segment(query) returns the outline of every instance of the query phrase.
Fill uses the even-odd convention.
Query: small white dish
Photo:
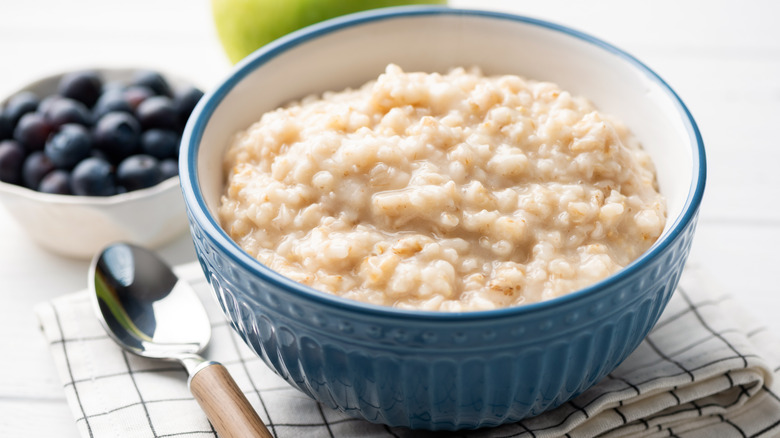
[[[0,201],[8,212],[35,243],[48,250],[61,255],[83,259],[90,258],[109,243],[121,241],[151,248],[157,247],[169,242],[183,234],[188,227],[185,208],[178,180],[175,176],[153,187],[106,197],[96,197],[48,194],[35,191],[21,186],[0,182]],[[0,107],[4,106],[10,97],[22,91],[32,91],[41,98],[55,93],[58,82],[68,71],[37,80],[13,92],[0,103]],[[105,81],[115,81],[128,82],[137,69],[92,69],[100,74]],[[173,88],[187,84],[187,82],[162,72]]]

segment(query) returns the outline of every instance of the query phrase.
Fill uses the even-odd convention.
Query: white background
[[[690,260],[710,272],[713,283],[733,293],[774,331],[780,332],[778,285],[780,236],[780,27],[780,1],[736,0],[575,1],[451,0],[451,5],[508,11],[554,21],[602,38],[638,57],[663,77],[688,105],[702,131],[708,155],[709,177],[699,228]],[[150,67],[191,79],[207,91],[231,69],[214,34],[208,0],[72,0],[0,0],[0,96],[5,96],[35,77],[60,71],[93,66]],[[87,262],[62,258],[34,246],[4,209],[0,208],[0,371],[0,437],[78,437],[75,424],[33,312],[34,304],[86,287]],[[161,250],[163,257],[174,264],[195,260],[191,243],[187,235]]]

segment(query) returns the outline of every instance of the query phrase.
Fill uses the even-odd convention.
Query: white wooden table
[[[735,294],[774,330],[780,331],[780,289],[777,285],[780,257],[780,75],[780,2],[769,0],[657,0],[652,2],[551,0],[543,2],[452,0],[451,5],[512,11],[565,24],[611,42],[638,57],[668,81],[688,105],[703,132],[709,160],[709,181],[691,261],[709,269],[715,282]],[[191,78],[206,90],[226,74],[230,67],[214,34],[208,0],[138,0],[131,2],[99,0],[23,0],[0,2],[0,97],[33,78],[65,69],[93,66],[147,66]],[[86,287],[87,262],[56,257],[33,245],[4,210],[0,208],[0,346],[2,361],[0,376],[0,437],[77,437],[76,427],[32,309],[36,303]],[[160,250],[164,258],[174,264],[195,260],[189,237],[185,236]]]

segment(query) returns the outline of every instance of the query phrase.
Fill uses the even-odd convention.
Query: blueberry
[[[70,173],[61,169],[55,169],[47,174],[42,180],[38,188],[38,191],[46,193],[68,195],[72,194],[70,187]]]
[[[171,158],[160,161],[160,168],[162,175],[163,180],[173,177],[178,175],[178,162],[174,159]]]
[[[102,86],[102,80],[96,72],[92,71],[81,71],[67,74],[61,79],[58,87],[58,91],[60,95],[80,101],[89,108],[93,106],[101,94]]]
[[[133,109],[125,95],[123,90],[111,89],[102,94],[96,103],[93,109],[93,119],[97,120],[109,112],[122,112],[133,113]]]
[[[10,116],[0,107],[0,141],[3,140],[12,138],[14,126],[11,122]]]
[[[156,95],[170,97],[172,96],[171,88],[168,83],[162,75],[155,71],[141,71],[136,73],[132,82],[133,85],[138,85],[150,88]]]
[[[23,146],[14,140],[4,140],[0,142],[0,181],[12,184],[21,184],[22,180],[22,167],[26,152]]]
[[[28,113],[36,111],[40,102],[38,98],[34,93],[27,91],[23,91],[10,98],[4,111],[12,130],[13,130],[23,116]]]
[[[92,140],[89,131],[81,125],[73,124],[66,124],[61,127],[59,131],[50,138],[45,147],[45,153],[56,167],[62,169],[71,169],[78,163],[89,156],[92,145]]]
[[[157,159],[152,156],[141,154],[128,157],[120,163],[117,169],[117,179],[119,184],[123,186],[129,191],[136,190],[153,186],[157,184],[163,180],[163,176]]]
[[[144,86],[136,85],[127,87],[124,91],[125,98],[131,106],[133,110],[137,109],[141,102],[155,95],[154,90]]]
[[[115,177],[112,171],[112,165],[107,161],[99,158],[91,157],[80,162],[73,170],[71,176],[71,190],[74,195],[85,196],[110,196],[116,194],[116,190]]]
[[[117,162],[137,152],[140,142],[141,128],[137,120],[130,114],[123,112],[110,112],[98,120],[93,132],[96,147],[104,151],[111,161]]]
[[[180,140],[180,135],[175,131],[160,129],[151,129],[144,132],[141,137],[141,152],[159,159],[176,158],[178,155]]]
[[[51,132],[51,127],[43,115],[35,112],[30,112],[23,115],[14,129],[13,138],[19,142],[29,151],[42,150]]]
[[[202,91],[194,87],[190,86],[176,92],[174,96],[174,103],[179,121],[181,127],[183,127],[186,123],[193,110],[204,94]]]
[[[55,169],[54,165],[48,157],[43,151],[36,151],[29,155],[24,162],[22,169],[22,179],[25,186],[34,190],[37,190],[42,180],[47,174]]]
[[[178,116],[172,100],[170,98],[162,96],[153,96],[141,102],[136,110],[136,116],[144,129],[160,128],[176,130],[178,127]]]
[[[55,95],[50,95],[43,98],[40,102],[37,109],[38,112],[46,116],[50,111],[55,102],[65,98],[57,94],[53,94]]]
[[[52,101],[44,113],[53,130],[65,124],[73,123],[87,126],[91,124],[91,115],[89,109],[82,103],[73,99],[67,98],[62,98]]]

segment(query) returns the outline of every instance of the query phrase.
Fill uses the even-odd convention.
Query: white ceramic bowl
[[[46,194],[16,185],[0,182],[0,200],[8,212],[33,241],[45,248],[61,255],[78,258],[89,258],[109,243],[122,241],[153,248],[171,241],[182,234],[187,228],[186,214],[178,178],[173,177],[153,187],[107,197],[94,197]],[[57,85],[66,72],[37,80],[15,91],[0,103],[0,107],[4,106],[10,97],[22,91],[32,91],[40,98],[56,93]],[[129,82],[137,69],[91,69],[98,72],[105,81],[116,81]],[[162,73],[174,88],[188,84],[184,80]]]

